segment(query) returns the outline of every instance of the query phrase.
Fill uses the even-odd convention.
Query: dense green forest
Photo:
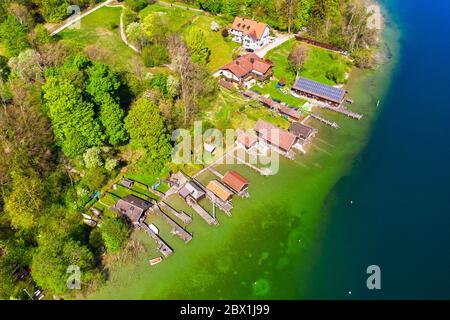
[[[106,279],[105,257],[119,252],[127,243],[129,232],[125,221],[113,215],[103,217],[99,228],[92,228],[82,222],[82,216],[95,194],[125,168],[158,177],[168,164],[172,147],[169,133],[173,128],[188,127],[204,107],[217,96],[217,85],[207,66],[211,52],[200,29],[192,28],[185,37],[174,31],[162,15],[151,14],[141,20],[137,13],[154,0],[125,0],[124,19],[128,37],[142,52],[131,61],[131,68],[120,68],[106,64],[96,48],[87,50],[80,45],[51,36],[44,24],[59,22],[66,18],[68,5],[76,4],[85,7],[95,4],[97,0],[3,0],[0,5],[0,156],[0,299],[27,299],[27,293],[42,287],[49,297],[69,297],[79,293],[68,290],[66,283],[68,265],[77,265],[81,268],[83,290],[93,290]],[[350,50],[356,58],[368,57],[368,49],[374,42],[374,34],[361,25],[368,18],[364,7],[359,0],[206,0],[186,1],[215,14],[221,14],[230,19],[236,15],[257,18],[280,30],[300,31],[304,26],[311,35]]]

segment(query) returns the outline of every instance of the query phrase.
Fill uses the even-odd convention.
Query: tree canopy
[[[148,165],[149,169],[155,172],[159,172],[170,157],[171,148],[168,132],[163,118],[158,107],[152,102],[144,98],[139,98],[133,105],[128,115],[125,120],[125,125],[130,136],[130,143],[134,148],[142,150],[144,153],[144,160]]]

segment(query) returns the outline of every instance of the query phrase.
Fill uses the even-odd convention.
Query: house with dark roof
[[[114,210],[123,215],[132,223],[138,223],[141,218],[152,205],[151,202],[140,198],[134,195],[127,195],[127,196],[119,200],[113,207]]]
[[[194,181],[193,180],[188,182],[187,182],[184,187],[180,189],[179,194],[183,199],[187,198],[187,196],[191,196],[194,200],[198,201],[205,197],[205,193],[203,189]]]
[[[303,124],[299,122],[292,122],[290,126],[289,131],[290,132],[299,138],[305,140],[309,139],[313,137],[317,131],[316,129]]]
[[[273,74],[272,67],[272,63],[259,57],[259,56],[253,53],[240,56],[235,60],[227,64],[220,68],[219,74],[225,79],[229,81],[237,83],[240,87],[249,87],[253,84],[251,82],[256,80],[259,81],[264,81],[270,78]]]
[[[293,134],[297,137],[297,146],[304,152],[306,151],[302,148],[305,146],[312,140],[317,132],[317,129],[310,127],[299,122],[292,122],[289,129],[289,132]]]
[[[260,139],[264,141],[270,145],[277,148],[280,151],[284,153],[289,153],[296,142],[297,138],[295,135],[277,127],[277,126],[262,120],[258,120],[255,126],[255,131]]]
[[[298,77],[295,82],[292,88],[293,91],[303,96],[325,102],[333,106],[338,106],[342,104],[345,100],[346,90],[339,88],[331,86],[302,77]]]
[[[232,36],[232,40],[236,42],[241,43],[245,49],[255,50],[264,46],[268,44],[269,40],[270,30],[269,26],[267,24],[258,22],[250,19],[240,18],[242,17],[236,17],[229,31]]]

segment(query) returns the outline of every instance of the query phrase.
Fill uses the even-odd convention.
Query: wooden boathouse
[[[343,89],[331,86],[302,77],[298,77],[291,89],[298,94],[303,96],[327,103],[335,107],[339,107],[345,100],[345,98],[347,91]]]

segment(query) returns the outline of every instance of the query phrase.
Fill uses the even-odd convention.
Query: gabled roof
[[[302,116],[301,113],[287,106],[283,105],[280,104],[279,108],[279,112],[288,116],[295,120],[299,120],[301,117]]]
[[[289,151],[292,147],[296,140],[296,136],[286,131],[279,128],[272,124],[262,120],[258,120],[255,126],[255,131],[258,132],[259,136],[270,143],[282,149],[282,150]]]
[[[254,53],[250,53],[245,55],[240,56],[235,60],[223,66],[220,70],[228,70],[232,73],[239,78],[243,77],[254,71],[264,74],[272,67],[271,63],[262,59]]]
[[[307,126],[298,122],[294,122],[290,125],[289,132],[290,132],[295,135],[299,138],[306,139],[308,139],[310,136],[315,130],[314,128]]]
[[[249,148],[253,146],[257,141],[257,137],[249,133],[242,130],[238,130],[237,133],[237,141],[243,145],[248,149]]]
[[[237,172],[235,171],[230,171],[225,174],[225,175],[222,180],[227,186],[238,193],[245,189],[248,185],[248,180],[246,179]]]
[[[150,202],[140,198],[134,195],[127,195],[127,196],[119,200],[114,207],[121,213],[125,215],[129,218],[132,223],[137,222],[144,212],[150,208],[151,204]]]
[[[268,25],[264,23],[262,23],[249,19],[242,18],[240,17],[236,17],[233,23],[231,28],[235,30],[241,31],[244,35],[247,35],[251,37],[256,40],[260,39],[263,35],[265,30]]]
[[[223,201],[227,201],[231,198],[233,194],[222,184],[218,181],[217,180],[213,180],[208,183],[207,188],[209,190],[214,193],[217,197]]]
[[[345,96],[346,92],[345,90],[324,84],[308,79],[299,76],[296,80],[292,88],[296,90],[302,91],[327,100],[338,103],[342,102]]]

